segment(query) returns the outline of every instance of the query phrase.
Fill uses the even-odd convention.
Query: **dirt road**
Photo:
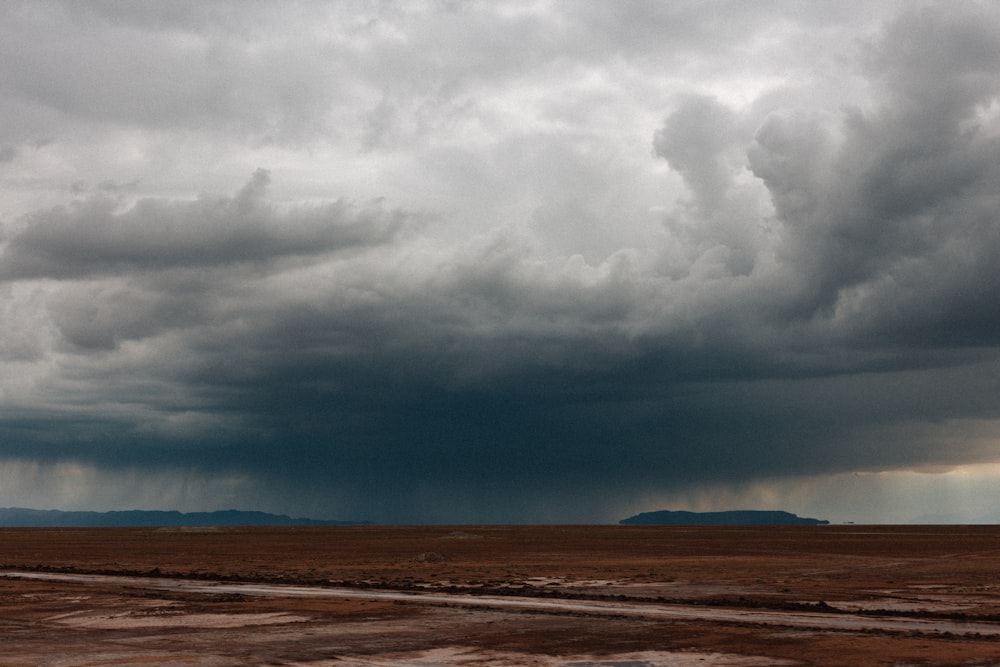
[[[844,612],[818,612],[724,608],[677,604],[593,601],[568,599],[542,599],[509,595],[500,596],[456,593],[395,591],[312,586],[197,581],[149,577],[0,571],[0,578],[63,582],[99,586],[113,585],[141,589],[212,595],[234,595],[275,598],[347,598],[401,602],[422,605],[447,605],[473,608],[516,609],[556,613],[637,617],[647,619],[668,619],[807,628],[829,631],[940,634],[963,636],[1000,637],[1000,624],[900,617],[870,616]]]

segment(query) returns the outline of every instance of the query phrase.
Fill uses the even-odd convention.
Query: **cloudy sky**
[[[650,509],[781,509],[837,521],[975,520],[1000,514],[1000,6],[990,2],[447,2],[91,2],[0,3],[0,505],[66,509],[253,509],[304,516],[396,522],[605,522]]]

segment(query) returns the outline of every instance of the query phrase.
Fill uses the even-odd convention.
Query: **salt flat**
[[[518,665],[545,667],[648,667],[700,665],[824,665],[854,667],[860,664],[988,665],[1000,654],[1000,599],[994,576],[1000,565],[1000,529],[993,527],[926,527],[704,528],[593,526],[478,526],[470,527],[344,527],[313,529],[225,529],[193,532],[146,529],[0,530],[6,578],[0,579],[0,665],[76,667],[110,664],[377,666]]]

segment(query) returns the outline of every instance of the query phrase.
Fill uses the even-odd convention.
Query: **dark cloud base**
[[[206,434],[181,446],[176,439],[141,438],[130,434],[126,424],[64,424],[63,432],[101,431],[85,441],[67,438],[48,444],[29,437],[24,447],[5,446],[5,455],[85,461],[103,468],[195,469],[206,475],[247,475],[258,481],[261,501],[314,512],[387,522],[457,522],[592,521],[605,519],[609,510],[653,489],[680,491],[705,484],[737,484],[748,479],[905,467],[917,460],[926,465],[987,458],[980,441],[962,442],[957,431],[946,444],[922,432],[918,424],[996,415],[956,397],[956,391],[994,383],[995,363],[953,371],[948,383],[940,372],[884,374],[875,380],[854,377],[678,385],[637,398],[549,396],[525,390],[444,392],[430,389],[378,403],[370,397],[351,401],[332,396],[291,397],[280,405],[271,404],[250,427],[228,439]],[[4,442],[15,443],[30,427],[14,433],[8,427]]]

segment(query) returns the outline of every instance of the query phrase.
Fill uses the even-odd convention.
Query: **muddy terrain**
[[[343,666],[521,665],[543,667],[653,667],[791,665],[998,665],[1000,656],[1000,528],[988,526],[657,527],[653,526],[365,527],[312,528],[0,529],[0,667],[111,665],[318,665]]]

